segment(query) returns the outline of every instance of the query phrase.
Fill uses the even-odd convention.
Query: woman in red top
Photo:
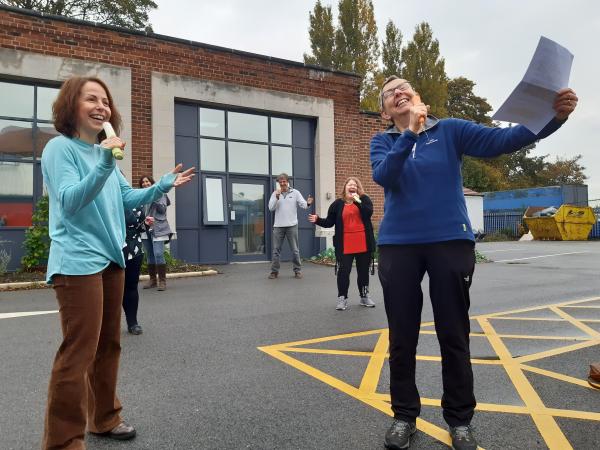
[[[369,295],[369,267],[372,262],[372,256],[375,249],[375,242],[371,218],[373,211],[373,206],[371,200],[365,193],[359,179],[355,177],[349,177],[345,182],[339,198],[334,201],[329,208],[327,218],[321,218],[316,215],[308,215],[309,221],[322,227],[329,228],[335,225],[335,234],[333,240],[335,250],[338,294],[337,310],[345,310],[347,306],[347,301],[350,278],[353,261],[356,260],[358,279],[358,287],[361,299],[360,304],[366,307],[371,307],[375,306]]]

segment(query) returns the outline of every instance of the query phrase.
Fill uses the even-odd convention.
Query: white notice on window
[[[550,121],[557,114],[553,109],[554,100],[558,91],[563,88],[568,87],[569,78],[574,55],[565,48],[553,41],[542,36],[524,77],[507,99],[492,117],[492,119],[522,124],[535,134],[539,133]]]

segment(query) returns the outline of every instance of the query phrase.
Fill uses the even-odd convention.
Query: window
[[[221,110],[217,110],[204,108],[200,108],[200,135],[203,136],[216,137],[225,138],[225,112]]]
[[[289,119],[271,118],[271,142],[281,144],[292,145],[292,121]]]
[[[206,175],[202,177],[203,183],[203,192],[204,194],[202,199],[203,207],[203,225],[224,225],[228,223],[226,213],[225,190],[225,175]]]
[[[221,140],[207,139],[200,139],[200,166],[201,170],[210,171],[216,171],[223,172],[226,170],[225,149],[225,141]]]
[[[236,172],[254,174],[268,174],[268,168],[269,162],[267,145],[246,143],[234,142],[229,141],[229,172]]]
[[[264,142],[268,142],[268,118],[264,116],[243,113],[231,112],[228,115],[228,138],[233,139],[251,141]]]
[[[285,147],[277,146],[273,145],[271,150],[272,154],[272,175],[278,175],[281,173],[286,173],[290,176],[294,175],[293,174],[292,153],[292,147]]]
[[[42,186],[40,163],[41,154],[45,145],[50,139],[58,134],[52,124],[52,105],[58,93],[58,88],[4,81],[0,81],[0,142],[0,211],[0,227],[25,227],[31,225],[31,217],[34,203],[41,194]]]

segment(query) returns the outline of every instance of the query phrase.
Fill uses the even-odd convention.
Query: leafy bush
[[[164,255],[167,272],[177,272],[181,270],[186,264],[186,263],[173,257],[170,252],[170,251],[165,249]],[[141,269],[141,273],[147,274],[147,260],[145,252]]]
[[[23,245],[25,249],[25,253],[21,260],[22,269],[29,271],[39,269],[46,265],[50,247],[50,241],[48,228],[49,206],[48,196],[42,196],[39,200],[36,206],[35,211],[32,217],[32,225],[25,233],[25,239]]]

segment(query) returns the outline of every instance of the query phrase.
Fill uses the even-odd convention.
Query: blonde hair
[[[358,178],[356,177],[351,176],[346,179],[343,185],[342,189],[340,193],[340,198],[343,199],[345,198],[345,192],[347,184],[351,181],[354,181],[357,185],[357,192],[359,196],[361,196],[365,194],[362,184]]]

